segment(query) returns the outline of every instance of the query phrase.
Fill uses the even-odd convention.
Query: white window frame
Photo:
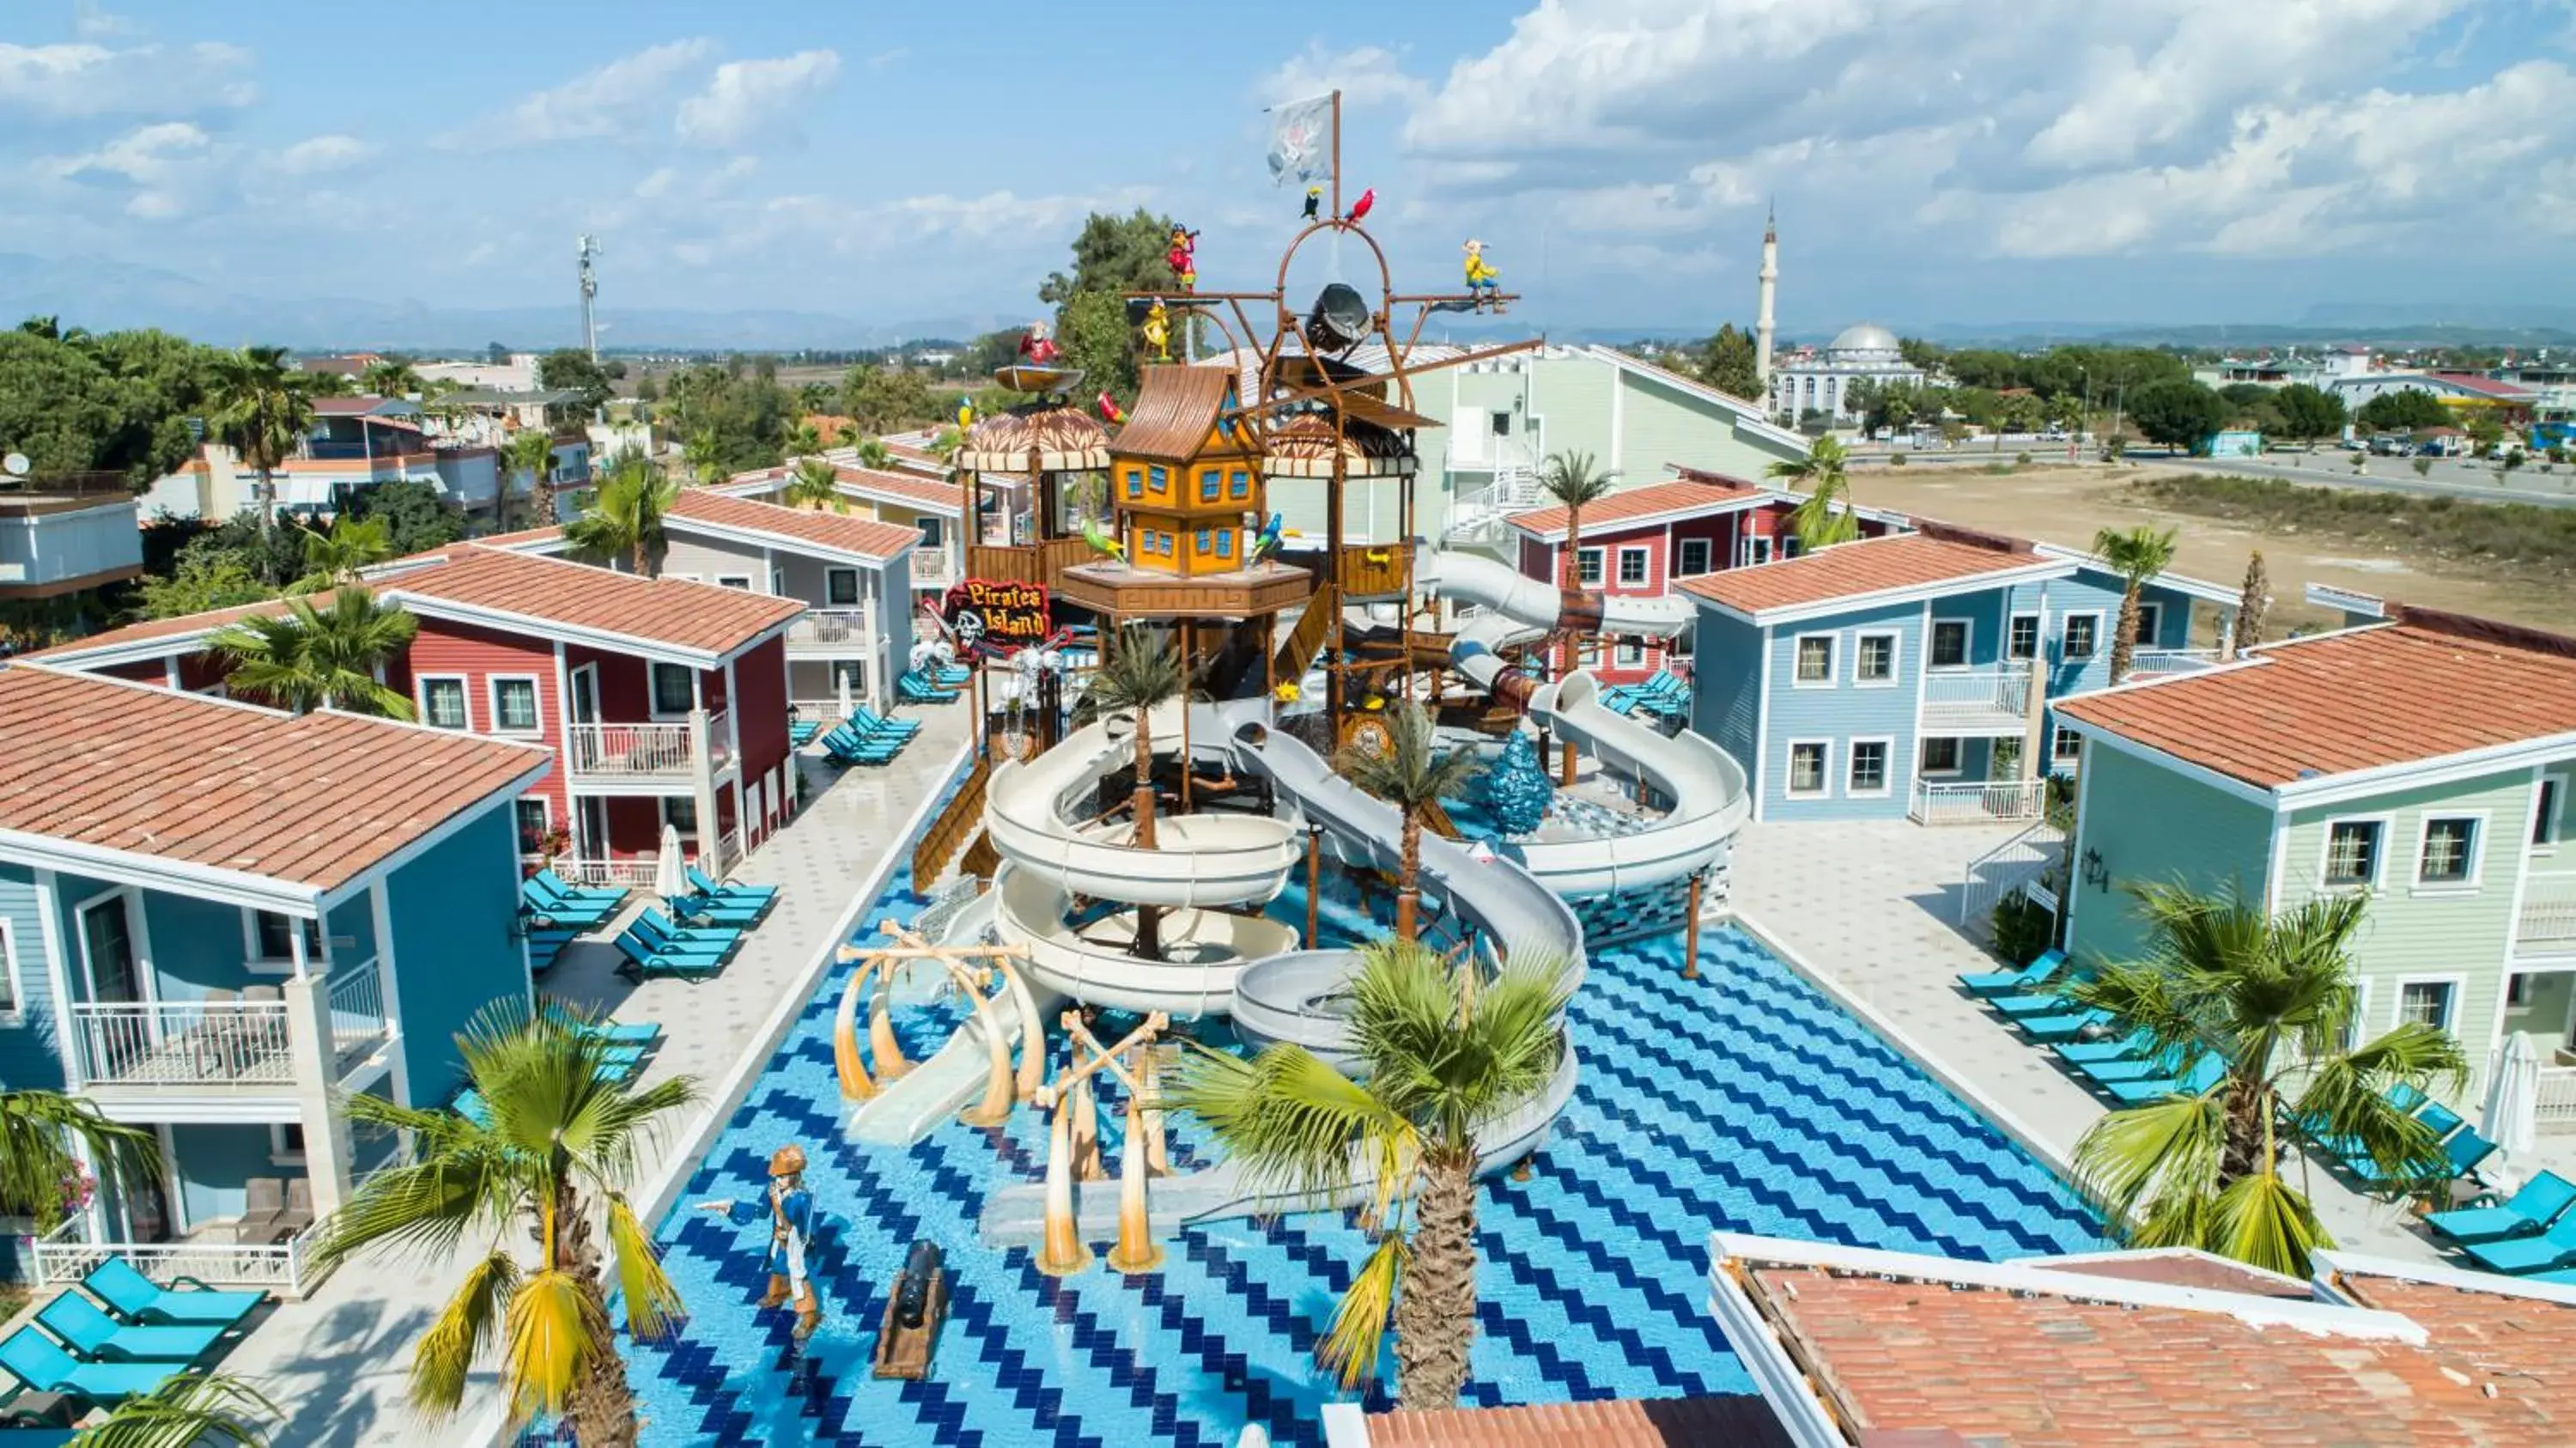
[[[2051,764],[2070,764],[2079,762],[2081,758],[2081,736],[2077,731],[2062,725],[2054,726],[2051,742],[2050,757]],[[2063,746],[2071,739],[2075,746],[2071,751]]]
[[[2394,837],[2392,816],[2383,814],[2334,817],[2321,822],[2320,843],[2315,876],[2321,889],[2340,891],[2362,891],[2373,894],[2380,893],[2386,879],[2388,858]],[[2340,825],[2374,825],[2379,829],[2378,841],[2372,862],[2371,877],[2365,882],[2336,882],[2329,877],[2335,829]]]
[[[538,737],[544,732],[544,701],[538,675],[529,674],[495,674],[487,677],[487,703],[491,734],[514,737]],[[535,723],[525,728],[508,727],[503,722],[504,714],[500,704],[500,686],[504,683],[524,683],[529,687],[534,705],[533,712]]]
[[[1652,581],[1652,567],[1649,547],[1643,546],[1623,546],[1618,551],[1616,582],[1622,587],[1648,587]],[[1632,557],[1636,563],[1638,577],[1632,580],[1627,576]]]
[[[2160,647],[2162,628],[2161,622],[2164,606],[2161,600],[2141,598],[2139,606],[2139,632],[2137,642],[2138,648],[2153,648]]]
[[[686,828],[680,827],[672,817],[672,806],[676,804],[689,806],[694,810],[696,802],[692,796],[657,796],[657,835],[660,829],[671,829],[676,831],[681,842],[684,847],[696,841],[699,837],[703,821]]]
[[[1843,797],[1855,799],[1881,799],[1893,796],[1896,782],[1894,735],[1856,736],[1844,741],[1844,777],[1842,789]],[[1881,747],[1881,784],[1873,789],[1864,789],[1854,786],[1850,773],[1861,746],[1875,744]]]
[[[731,588],[747,592],[753,591],[754,575],[744,574],[719,574],[714,577],[715,586]]]
[[[1636,668],[1644,666],[1646,659],[1645,645],[1636,639],[1623,637],[1615,641],[1613,652],[1615,665],[1624,668]]]
[[[1834,752],[1831,738],[1793,738],[1785,742],[1783,785],[1784,798],[1795,800],[1831,799],[1834,793],[1833,776]],[[1819,786],[1812,790],[1801,790],[1796,787],[1795,760],[1799,748],[1811,745],[1822,751],[1818,774]]]
[[[2524,846],[2530,854],[2542,856],[2553,855],[2565,834],[2568,795],[2571,787],[2569,777],[2542,771],[2535,782],[2531,810],[2525,825]]]
[[[159,997],[148,932],[148,914],[142,907],[141,890],[131,885],[112,887],[74,903],[70,910],[70,930],[81,970],[82,1000],[96,1004],[98,996],[84,919],[88,912],[114,899],[125,912],[130,942],[134,951],[137,982],[144,1002],[157,1003]]]
[[[2447,986],[2449,990],[2447,1019],[2436,1027],[2457,1039],[2459,1035],[2458,1025],[2465,1003],[2468,977],[2466,973],[2412,973],[2397,977],[2390,998],[2390,1012],[2387,1029],[2393,1029],[2406,1022],[2405,1006],[2408,987],[2418,984]]]
[[[257,975],[282,977],[292,975],[294,970],[291,943],[287,956],[270,956],[263,953],[259,933],[259,917],[264,914],[276,915],[287,921],[290,933],[299,928],[307,928],[308,965],[320,965],[321,955],[316,944],[327,945],[326,930],[319,919],[308,922],[304,918],[245,906],[240,909],[243,944],[242,958],[246,972]]]
[[[655,722],[671,722],[684,721],[695,710],[698,698],[695,672],[686,665],[646,660],[648,717]],[[679,670],[691,676],[690,707],[676,713],[664,711],[661,707],[657,678],[659,671],[666,668]]]
[[[2045,649],[2044,614],[2038,611],[2017,611],[2007,615],[2006,635],[2003,644],[2003,663],[2008,664],[2036,660]],[[2019,624],[2026,619],[2031,624],[2032,650],[2029,654],[2014,654],[2014,635]]]
[[[2489,835],[2489,812],[2480,810],[2425,811],[2419,816],[2415,850],[2416,862],[2411,874],[2412,894],[2420,896],[2471,895],[2480,889]],[[2463,879],[2440,881],[2425,879],[2423,871],[2433,823],[2463,820],[2471,825],[2466,873]]]
[[[282,1167],[305,1165],[308,1161],[307,1152],[290,1148],[286,1140],[286,1133],[289,1128],[301,1128],[300,1122],[271,1122],[268,1127],[270,1140],[269,1162],[273,1166]]]
[[[471,675],[459,673],[425,673],[415,677],[415,704],[418,722],[427,727],[449,732],[473,733]],[[461,726],[453,727],[433,722],[427,701],[430,684],[452,682],[457,686],[464,721]]]
[[[1768,535],[1748,534],[1741,541],[1741,566],[1757,566],[1772,561],[1776,551],[1773,538]]]
[[[1715,571],[1712,565],[1715,555],[1714,540],[1706,537],[1676,539],[1675,577],[1699,577]],[[1694,546],[1700,550],[1700,567],[1692,568],[1689,563],[1689,553]]]
[[[1838,687],[1837,675],[1839,635],[1831,632],[1793,634],[1792,641],[1790,681],[1794,689],[1824,690]],[[1809,640],[1822,640],[1827,651],[1823,676],[1817,679],[1802,679],[1800,666],[1804,643]]]
[[[16,1023],[23,1020],[25,1012],[25,997],[12,917],[0,915],[0,978],[5,978],[9,991],[9,999],[5,1009],[0,1009],[0,1022]]]
[[[2096,610],[2071,610],[2059,616],[2059,655],[2060,663],[2087,663],[2104,654],[2104,611]],[[2091,646],[2086,653],[2079,655],[2071,652],[2070,638],[2073,624],[2080,619],[2089,619],[2091,623]]]
[[[1601,588],[1605,572],[1606,561],[1604,549],[1598,545],[1577,548],[1575,559],[1577,586]]]
[[[1901,672],[1901,633],[1892,629],[1856,630],[1853,637],[1852,664],[1853,687],[1867,689],[1891,689],[1897,686]],[[1883,678],[1868,678],[1861,675],[1862,643],[1873,638],[1884,638],[1888,643],[1887,672]]]
[[[1923,735],[1918,740],[1917,774],[1924,778],[1956,778],[1964,772],[1964,739],[1954,735]],[[1934,742],[1946,742],[1953,747],[1953,764],[1942,768],[1934,768],[1924,761],[1922,750]]]
[[[544,815],[544,824],[539,833],[541,838],[553,832],[552,803],[551,798],[543,794],[530,792],[521,794],[512,803],[512,824],[514,836],[514,845],[518,826],[518,811],[521,805],[532,802],[536,804]],[[535,858],[523,855],[522,859]]]
[[[856,608],[861,606],[864,595],[863,583],[860,576],[861,570],[855,567],[833,566],[824,569],[825,585],[823,607],[830,609]],[[845,602],[835,598],[834,582],[843,576],[849,580],[849,599]]]
[[[1935,616],[1930,621],[1926,637],[1926,670],[1940,672],[1966,669],[1972,666],[1975,654],[1976,634],[1975,622],[1972,618]],[[1963,636],[1960,662],[1953,664],[1938,663],[1935,645],[1941,629],[1952,626],[1959,628]]]

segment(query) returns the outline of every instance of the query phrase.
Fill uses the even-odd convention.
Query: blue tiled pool
[[[647,1443],[1198,1445],[1231,1445],[1245,1422],[1261,1422],[1278,1444],[1319,1443],[1316,1408],[1335,1396],[1308,1356],[1365,1239],[1339,1214],[1196,1229],[1169,1243],[1163,1272],[1126,1278],[1100,1267],[1062,1281],[1037,1274],[1025,1249],[987,1249],[975,1224],[989,1188],[1040,1174],[1043,1128],[1030,1111],[999,1131],[950,1124],[908,1150],[845,1142],[830,1040],[837,978],[811,1002],[659,1232],[691,1318],[672,1342],[632,1350]],[[1721,1228],[1977,1258],[2100,1248],[2099,1222],[2053,1175],[1744,935],[1715,929],[1704,938],[1701,980],[1681,981],[1677,937],[1603,950],[1570,1014],[1583,1085],[1528,1182],[1492,1182],[1481,1219],[1483,1309],[1469,1396],[1484,1405],[1750,1391],[1706,1309],[1706,1234]],[[798,1351],[786,1311],[759,1312],[761,1227],[736,1227],[686,1204],[718,1197],[757,1200],[771,1149],[791,1140],[814,1156],[808,1178],[828,1216],[815,1259],[827,1317],[820,1334]],[[887,1284],[911,1242],[924,1236],[942,1244],[957,1288],[931,1382],[877,1382],[867,1368]],[[861,925],[913,915],[923,905],[900,872]],[[916,1060],[941,1040],[952,1018],[926,1013],[901,1025]],[[1174,1124],[1175,1169],[1205,1157],[1186,1120]]]

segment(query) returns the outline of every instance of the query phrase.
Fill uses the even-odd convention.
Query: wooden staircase
[[[991,769],[990,759],[980,755],[965,782],[918,841],[912,860],[912,880],[915,891],[926,891],[970,838],[980,836]],[[970,863],[977,857],[970,851],[966,858]],[[984,852],[987,859],[992,856],[988,846]]]
[[[1323,646],[1332,619],[1340,605],[1337,590],[1327,582],[1307,603],[1304,611],[1274,659],[1273,678],[1280,683],[1294,683],[1301,680]]]

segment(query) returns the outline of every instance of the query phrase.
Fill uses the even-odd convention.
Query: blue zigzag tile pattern
[[[1065,1280],[1038,1274],[1026,1249],[996,1250],[978,1240],[977,1217],[989,1190],[1041,1175],[1044,1128],[1033,1112],[993,1130],[950,1124],[908,1149],[847,1141],[829,1044],[839,973],[812,1000],[657,1232],[691,1317],[669,1342],[629,1348],[646,1444],[1053,1445],[1057,1448],[1220,1448],[1256,1422],[1279,1444],[1319,1444],[1318,1408],[1338,1395],[1310,1357],[1367,1238],[1338,1212],[1217,1225],[1180,1234],[1161,1273],[1125,1277],[1100,1266]],[[2101,1225],[2065,1185],[1747,937],[1718,929],[1704,939],[1700,981],[1682,981],[1677,936],[1602,949],[1568,1020],[1584,1071],[1580,1090],[1528,1182],[1490,1182],[1479,1222],[1481,1313],[1467,1400],[1482,1405],[1751,1391],[1705,1307],[1706,1234],[1717,1228],[1985,1258],[2102,1248]],[[827,1319],[811,1343],[793,1344],[789,1311],[759,1311],[765,1226],[738,1226],[687,1205],[715,1198],[759,1200],[771,1149],[802,1142],[826,1221],[813,1260]],[[944,1247],[955,1298],[930,1382],[875,1381],[867,1371],[887,1285],[916,1238]],[[963,1017],[954,1003],[908,1011],[898,1024],[908,1055],[927,1055]],[[863,920],[860,939],[923,906],[900,872]],[[1217,1155],[1192,1121],[1172,1123],[1177,1171]],[[1121,1098],[1104,1089],[1104,1151],[1115,1168]],[[1367,923],[1338,899],[1332,916]]]

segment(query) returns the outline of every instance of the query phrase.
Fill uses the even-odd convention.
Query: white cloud
[[[1263,104],[1271,106],[1307,99],[1339,88],[1347,111],[1386,101],[1414,106],[1431,96],[1430,83],[1405,71],[1397,54],[1381,47],[1367,46],[1339,52],[1328,51],[1319,43],[1310,42],[1307,48],[1265,76],[1255,89]]]
[[[344,170],[356,165],[374,153],[373,146],[354,137],[340,134],[328,134],[311,138],[285,148],[276,159],[276,168],[290,175],[315,175]]]
[[[229,157],[229,148],[220,148],[208,133],[191,122],[165,122],[148,125],[110,141],[91,153],[53,160],[48,168],[59,180],[125,183],[124,211],[135,218],[150,221],[168,221],[191,211],[212,187]]]
[[[87,41],[44,46],[26,46],[0,42],[0,111],[17,110],[56,120],[123,115],[186,115],[249,105],[257,96],[257,86],[246,77],[256,61],[250,50],[216,41],[174,46],[151,44],[122,48]]]
[[[778,58],[728,62],[718,67],[704,90],[681,104],[675,120],[676,133],[686,141],[717,148],[740,146],[790,117],[837,79],[841,66],[837,52],[821,48]]]
[[[552,142],[629,135],[652,123],[658,113],[685,92],[695,72],[715,51],[713,40],[693,38],[660,44],[626,55],[562,84],[531,94],[510,108],[442,139],[445,144],[496,148],[519,144]]]

